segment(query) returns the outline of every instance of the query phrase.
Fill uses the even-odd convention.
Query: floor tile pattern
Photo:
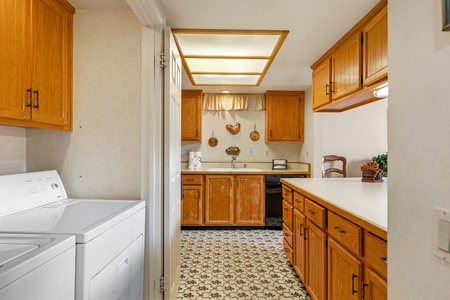
[[[282,242],[283,238],[281,230],[183,230],[181,240],[181,278],[178,299],[290,299],[311,300],[305,288],[299,279],[282,250]]]

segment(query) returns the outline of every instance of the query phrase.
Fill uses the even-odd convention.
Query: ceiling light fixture
[[[172,29],[173,34],[183,63],[184,68],[189,77],[192,84],[196,86],[201,85],[205,86],[228,85],[235,85],[258,86],[266,73],[287,36],[288,31],[261,30],[212,30],[190,29]]]
[[[230,93],[230,90],[222,90],[219,92],[227,94]]]

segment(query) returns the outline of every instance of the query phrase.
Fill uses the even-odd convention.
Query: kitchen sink
[[[253,172],[262,171],[261,169],[255,168],[240,168],[222,167],[223,168],[218,167],[220,168],[208,168],[207,171],[225,172]]]

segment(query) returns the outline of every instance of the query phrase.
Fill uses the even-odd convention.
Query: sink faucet
[[[234,155],[232,155],[231,166],[231,168],[235,168],[235,162],[237,157]]]

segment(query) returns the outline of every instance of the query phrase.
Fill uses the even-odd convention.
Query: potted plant
[[[373,157],[372,156],[372,161],[378,163],[379,167],[383,172],[384,173],[383,176],[386,177],[388,176],[388,153],[386,152]]]

